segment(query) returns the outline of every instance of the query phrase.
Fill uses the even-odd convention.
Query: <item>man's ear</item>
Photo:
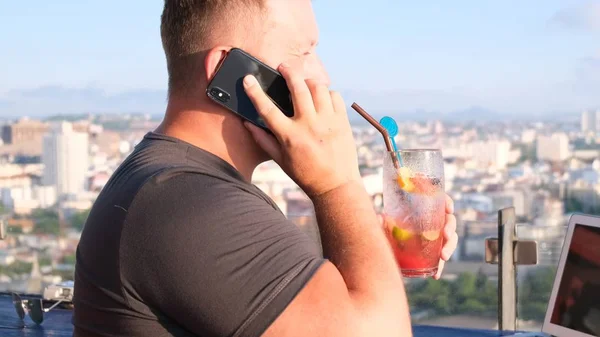
[[[213,78],[217,71],[221,63],[227,55],[227,53],[233,48],[230,46],[218,46],[209,50],[206,55],[204,67],[205,67],[206,81],[207,83]]]

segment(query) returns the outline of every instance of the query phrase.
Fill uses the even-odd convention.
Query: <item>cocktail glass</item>
[[[402,158],[402,164],[400,168],[395,167],[393,159],[394,152],[388,152],[384,158],[383,185],[384,219],[384,228],[399,267],[404,277],[430,277],[437,273],[443,242],[443,237],[442,233],[445,222],[445,205],[446,199],[444,187],[444,171],[442,154],[440,150],[432,149],[406,149],[394,153]]]

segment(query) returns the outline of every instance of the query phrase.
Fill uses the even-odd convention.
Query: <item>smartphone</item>
[[[292,99],[289,89],[285,80],[279,72],[273,69],[241,49],[235,48],[230,50],[217,69],[216,73],[207,86],[206,94],[215,102],[220,105],[235,113],[244,119],[265,130],[270,131],[260,116],[244,89],[243,84],[244,77],[250,74],[254,75],[265,92],[282,112],[289,117],[293,117],[294,113]]]

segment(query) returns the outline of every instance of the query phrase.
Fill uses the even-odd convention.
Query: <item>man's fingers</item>
[[[434,274],[434,279],[439,280],[441,277],[446,261],[448,261],[457,247],[458,237],[456,233],[453,233],[450,238],[446,241],[441,253],[441,257],[439,263],[438,270],[435,276]]]
[[[328,87],[324,83],[314,80],[306,80],[307,85],[312,95],[312,98],[314,103],[314,107],[317,113],[333,113],[334,111],[332,100]]]
[[[442,260],[447,261],[450,259],[456,248],[458,243],[458,237],[456,233],[454,233],[448,240],[445,244],[442,250],[441,257]]]
[[[331,100],[332,100],[333,107],[336,113],[342,113],[346,114],[346,108],[345,103],[342,97],[338,92],[334,91],[330,91]]]
[[[436,273],[433,277],[434,279],[438,280],[440,279],[445,265],[445,261],[441,259],[440,259],[437,272]]]
[[[454,234],[455,234],[457,228],[457,224],[456,217],[452,214],[446,214],[445,219],[444,236],[447,240],[448,239]]]
[[[444,243],[442,248],[440,260],[437,273],[434,275],[434,279],[439,280],[443,271],[444,265],[445,267],[445,262],[449,260],[457,247],[458,241],[458,236],[456,232],[456,217],[452,214],[446,214],[446,218],[445,225],[443,232]]]
[[[243,81],[244,89],[261,117],[269,129],[275,134],[280,134],[285,133],[286,128],[293,122],[282,112],[277,107],[267,95],[259,84],[255,77],[252,75],[247,75]]]
[[[446,195],[446,213],[451,214],[455,213],[454,212],[454,202],[450,196],[448,195]]]
[[[282,64],[279,68],[280,73],[285,79],[291,94],[294,108],[294,115],[301,118],[308,115],[309,116],[315,114],[315,107],[311,93],[306,83],[303,72],[286,64]]]
[[[282,156],[281,148],[276,138],[266,132],[262,129],[248,122],[244,122],[245,127],[249,130],[256,142],[276,163],[280,164]]]
[[[444,245],[442,249],[441,257],[443,260],[447,260],[450,258],[457,246],[458,241],[458,237],[456,231],[456,217],[452,214],[446,214],[446,218],[445,225],[443,232],[444,241]]]

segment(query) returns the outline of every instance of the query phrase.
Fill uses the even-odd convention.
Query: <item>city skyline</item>
[[[445,192],[454,200],[459,245],[454,256],[445,267],[441,291],[433,296],[442,302],[421,295],[430,293],[411,281],[410,295],[414,302],[414,319],[417,324],[488,328],[496,329],[497,268],[484,261],[484,240],[497,234],[498,210],[513,207],[520,239],[538,241],[539,264],[534,269],[521,270],[528,276],[519,278],[519,288],[524,290],[519,298],[520,329],[539,329],[545,314],[544,306],[551,287],[540,287],[538,280],[551,280],[564,239],[567,221],[573,213],[600,214],[600,125],[599,110],[580,115],[579,125],[555,121],[528,123],[448,123],[444,122],[418,123],[400,120],[397,144],[402,148],[434,148],[442,150],[444,159],[443,172]],[[97,197],[111,181],[116,171],[138,146],[144,137],[156,124],[145,116],[135,118],[118,114],[88,118],[72,118],[68,121],[24,119],[2,125],[2,144],[0,148],[0,212],[7,226],[7,239],[0,242],[0,290],[31,294],[41,293],[46,285],[72,280],[77,246],[83,229]],[[273,160],[258,166],[250,182],[273,200],[284,215],[304,232],[321,249],[318,224],[312,202],[294,181]],[[363,184],[376,212],[385,215],[383,191],[391,182],[383,176],[386,148],[380,134],[368,125],[353,128],[358,163]],[[462,292],[462,297],[454,296],[457,288],[472,289],[474,279],[486,291]],[[528,298],[534,283],[537,290],[534,298]],[[548,271],[537,276],[537,270]]]
[[[480,111],[504,117],[580,115],[583,110],[600,106],[596,93],[600,91],[600,0],[567,2],[557,0],[522,2],[514,0],[495,4],[472,1],[415,3],[374,0],[366,7],[363,2],[331,0],[314,2],[314,6],[321,32],[320,54],[332,78],[334,88],[342,92],[347,103],[357,102],[371,111],[384,111],[401,116],[451,116],[456,112]],[[0,4],[0,20],[6,25],[8,52],[0,56],[5,80],[0,85],[0,118],[14,117],[25,114],[34,117],[63,113],[108,112],[144,112],[156,115],[163,112],[166,101],[166,74],[158,24],[163,1],[117,3],[113,0],[90,4],[74,3],[64,0],[47,4],[40,1]]]

